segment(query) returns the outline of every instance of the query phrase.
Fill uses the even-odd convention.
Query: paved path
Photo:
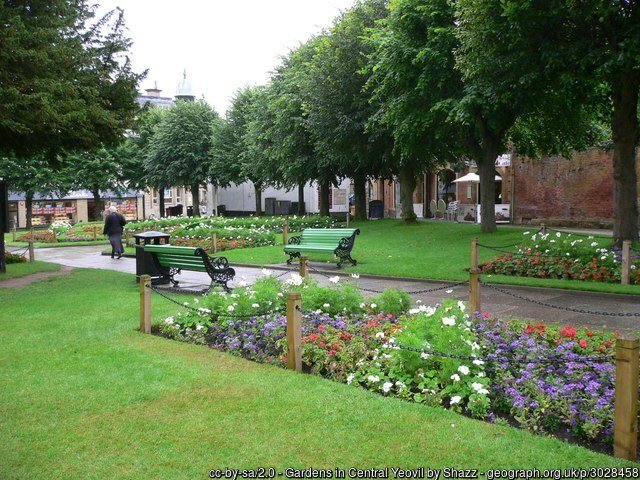
[[[628,332],[640,331],[640,316],[615,316],[581,313],[573,311],[553,308],[511,296],[488,287],[482,287],[482,309],[488,311],[497,318],[516,318],[586,326],[591,328],[617,330]],[[640,297],[625,295],[593,293],[554,289],[505,286],[498,286],[504,290],[531,300],[569,309],[611,313],[640,313]],[[35,250],[37,259],[74,267],[109,269],[135,274],[135,259],[126,257],[116,260],[100,254],[105,246],[88,246],[86,247],[44,248]],[[322,274],[312,271],[312,277],[318,279],[321,284],[329,284],[326,276],[343,275],[367,289],[380,290],[395,288],[411,292],[430,289],[444,285],[448,282],[430,282],[417,280],[378,278],[363,276],[356,280],[348,277],[348,268],[343,271],[337,271],[333,265],[311,263],[311,267],[324,270]],[[468,285],[462,285],[451,288],[452,292],[448,293],[444,290],[411,294],[414,299],[419,299],[426,304],[432,304],[452,296],[465,301],[468,297]],[[208,277],[205,273],[186,272],[180,275],[181,285],[192,288],[209,284]],[[236,281],[245,280],[251,283],[262,275],[262,268],[235,266],[236,272]],[[279,274],[287,268],[286,264],[270,266]],[[371,291],[365,295],[375,295]]]

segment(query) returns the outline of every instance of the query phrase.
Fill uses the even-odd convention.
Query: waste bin
[[[144,245],[157,245],[170,243],[170,235],[159,231],[148,231],[134,235],[136,252],[136,275],[151,275],[153,285],[170,283],[167,279],[161,279],[161,273],[157,268],[153,260],[152,256],[144,251]],[[139,278],[136,279],[139,283]]]
[[[373,218],[378,219],[383,218],[384,212],[384,205],[383,201],[379,200],[373,200],[369,202],[369,218]]]

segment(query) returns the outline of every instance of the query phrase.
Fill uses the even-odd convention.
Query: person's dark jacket
[[[118,234],[122,234],[126,221],[123,215],[117,212],[111,212],[105,219],[105,224],[103,230],[103,234],[108,235]]]

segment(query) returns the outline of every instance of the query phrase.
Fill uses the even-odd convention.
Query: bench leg
[[[286,262],[289,265],[291,265],[292,261],[296,258],[300,258],[301,254],[300,252],[290,252],[289,254],[288,252],[289,258]]]
[[[357,261],[353,259],[350,255],[350,253],[346,253],[339,254],[339,260],[337,264],[337,268],[342,268],[343,265],[345,261],[346,261],[350,262],[353,266],[357,265]]]

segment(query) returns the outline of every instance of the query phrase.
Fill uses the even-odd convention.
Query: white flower
[[[254,308],[258,308],[261,306],[257,303],[253,303],[252,306]]]
[[[282,292],[278,292],[277,295],[278,297],[282,297],[284,296]]]
[[[434,307],[430,306],[426,308],[425,315],[428,317],[432,316],[436,311],[436,310]]]
[[[458,304],[459,309],[463,312],[465,311],[466,307],[466,306],[463,301],[458,301],[457,306]]]
[[[384,336],[384,332],[377,332],[375,336],[377,338],[383,338]]]
[[[383,392],[388,393],[392,387],[394,385],[390,382],[385,382],[382,387]]]
[[[523,233],[523,236],[529,235],[530,233],[530,231],[527,231]]]
[[[366,307],[365,303],[362,303],[359,305],[361,309],[364,309]]]
[[[479,366],[482,365],[484,365],[484,361],[477,359],[475,361],[474,359],[472,363]]]
[[[482,378],[485,377],[485,373],[483,372],[479,372],[477,375],[478,378]]]
[[[323,308],[329,308],[330,306],[330,304],[328,303],[324,303],[323,306]]]
[[[418,299],[418,301],[417,299],[415,303],[420,304],[422,303],[422,301]]]
[[[400,381],[396,381],[395,386],[401,388],[405,388],[406,386],[406,384],[405,383]]]
[[[450,403],[452,405],[460,403],[461,399],[462,400],[461,396],[455,396],[451,398]],[[452,424],[452,427],[456,425]]]
[[[483,394],[488,395],[489,393],[490,392],[486,389],[483,388],[477,391],[478,394]]]
[[[194,302],[195,304],[199,304],[199,300],[198,298],[194,298]]]
[[[290,285],[297,286],[301,285],[303,283],[303,279],[300,275],[296,273],[292,273],[290,279],[285,282],[286,283]]]
[[[450,294],[453,292],[453,289],[449,289],[445,291],[445,293]]]
[[[468,375],[470,372],[470,371],[469,367],[462,365],[459,368],[458,366],[458,371],[464,375]]]
[[[359,279],[360,276],[358,275],[360,274],[354,273],[350,275],[352,276],[351,277],[355,279]]]
[[[375,375],[369,375],[367,378],[368,381],[374,383],[376,383],[380,381],[380,380],[379,376]]]
[[[450,378],[455,382],[461,381],[460,380],[460,376],[457,374],[452,374]]]
[[[233,305],[229,305],[227,308],[227,309],[229,312],[233,312],[235,309]]]
[[[199,324],[197,324],[196,327],[196,331],[199,331],[203,329],[204,328],[203,325]]]
[[[374,303],[371,303],[370,307],[373,309],[374,309],[378,306]]]
[[[329,281],[335,284],[337,284],[339,282],[340,278],[339,276],[329,277]]]
[[[481,390],[484,387],[482,383],[477,382],[473,382],[471,385],[474,390],[477,391]]]
[[[347,384],[350,384],[353,380],[355,378],[355,374],[351,373],[353,374],[349,374],[347,378]]]
[[[561,235],[561,233],[560,232],[556,232],[556,237],[558,237],[558,239]]]
[[[247,281],[243,280],[239,282],[238,281],[238,286],[241,287],[245,287],[249,285]]]
[[[443,317],[442,319],[442,323],[445,325],[450,326],[454,326],[456,322],[455,321],[455,316],[452,316],[448,317]]]
[[[165,319],[165,323],[170,325],[174,323],[174,318],[172,317],[168,317]]]
[[[420,357],[422,359],[427,359],[431,356],[429,354],[425,352],[421,352]]]
[[[262,274],[266,276],[270,276],[274,273],[272,271],[265,268],[262,269]]]

